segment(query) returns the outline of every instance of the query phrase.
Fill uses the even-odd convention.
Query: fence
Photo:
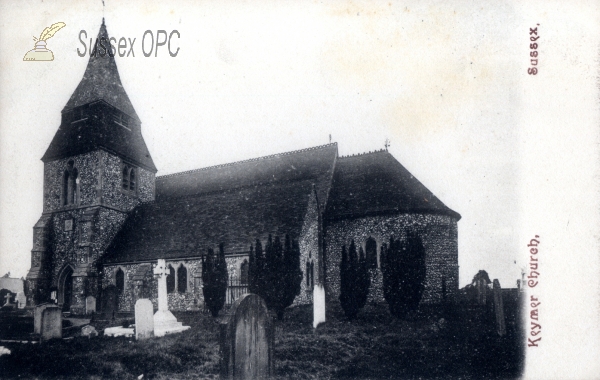
[[[237,279],[229,279],[228,286],[226,294],[226,304],[229,305],[231,304],[238,298],[242,295],[248,292],[248,284],[244,283]]]

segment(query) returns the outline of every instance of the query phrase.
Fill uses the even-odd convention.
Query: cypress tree
[[[302,274],[300,267],[300,254],[299,245],[296,241],[292,241],[286,233],[281,266],[285,270],[281,277],[280,275],[281,287],[281,291],[278,297],[276,310],[279,321],[283,319],[283,314],[285,309],[292,304],[295,298],[300,292],[301,288]]]
[[[391,314],[399,318],[404,318],[409,311],[413,311],[417,309],[423,293],[426,273],[425,258],[425,251],[421,239],[412,232],[408,232],[405,241],[395,240],[391,236],[389,246],[382,247],[382,260],[383,283],[384,296],[389,306]]]
[[[258,238],[255,247],[251,252],[252,257],[249,261],[250,285],[250,291],[262,297],[269,308],[277,313],[278,319],[282,319],[285,308],[291,305],[296,297],[300,292],[302,273],[300,266],[300,253],[299,244],[287,235],[283,245],[278,235],[274,239],[269,235],[264,251]]]
[[[357,264],[357,298],[358,308],[361,309],[364,307],[367,301],[371,281],[368,266],[366,255],[361,246],[359,249],[359,260]]]
[[[366,303],[370,284],[370,280],[365,256],[361,247],[360,252],[360,258],[357,257],[356,247],[354,241],[352,240],[347,254],[345,246],[342,246],[342,259],[340,265],[340,302],[346,316],[350,319],[354,319],[360,310]]]
[[[206,307],[210,310],[213,317],[216,317],[224,305],[226,296],[228,276],[223,243],[219,245],[219,252],[216,256],[211,247],[208,250],[206,257],[202,259],[202,269],[203,291]]]

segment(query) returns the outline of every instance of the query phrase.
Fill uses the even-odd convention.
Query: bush
[[[370,280],[366,258],[361,246],[360,250],[360,254],[358,258],[354,241],[352,239],[348,254],[344,245],[342,248],[342,259],[340,265],[340,302],[346,316],[350,319],[354,319],[358,313],[360,309],[362,309],[366,303],[369,291],[370,284]]]
[[[425,251],[421,239],[416,235],[409,231],[406,236],[406,240],[395,240],[391,236],[389,246],[382,245],[381,254],[381,258],[383,278],[383,286],[384,296],[389,306],[390,313],[396,317],[400,318],[404,318],[408,312],[416,310],[422,297],[426,272],[425,259]]]
[[[203,292],[206,307],[210,310],[213,317],[217,317],[219,312],[225,304],[228,276],[223,243],[219,245],[219,252],[216,256],[213,250],[210,247],[206,256],[202,258],[202,270]]]

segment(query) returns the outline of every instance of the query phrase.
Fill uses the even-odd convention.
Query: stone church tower
[[[34,227],[31,268],[27,276],[27,301],[29,306],[55,298],[65,311],[81,314],[85,312],[85,300],[86,296],[100,297],[99,280],[102,276],[101,257],[127,217],[128,212],[143,202],[153,201],[155,197],[155,166],[141,134],[141,123],[121,83],[114,56],[97,45],[90,58],[83,78],[63,110],[61,124],[42,160],[44,164],[43,214]],[[98,36],[105,46],[109,46],[109,37],[103,20]]]

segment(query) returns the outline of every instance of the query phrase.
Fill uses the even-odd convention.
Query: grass
[[[398,320],[390,316],[385,304],[366,306],[353,321],[347,321],[338,305],[334,304],[328,312],[328,322],[316,329],[312,329],[312,307],[303,306],[287,309],[283,322],[276,322],[275,339],[276,379],[391,379],[395,378],[408,379],[501,379],[518,377],[521,367],[522,352],[521,339],[514,324],[509,323],[508,336],[501,338],[494,333],[489,313],[464,306],[457,308],[452,312],[425,311],[411,316],[406,320]],[[92,338],[76,337],[70,340],[56,340],[40,345],[2,343],[12,351],[12,355],[0,357],[0,378],[48,378],[81,379],[108,378],[133,379],[144,373],[144,379],[217,379],[219,368],[218,325],[207,313],[175,313],[179,320],[192,327],[188,332],[139,342],[129,338]],[[446,320],[440,324],[441,317]]]

